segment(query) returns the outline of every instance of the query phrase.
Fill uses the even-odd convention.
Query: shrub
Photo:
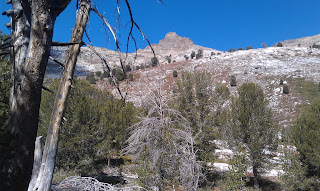
[[[211,52],[211,56],[215,55],[215,53],[213,52]]]
[[[136,66],[136,70],[140,70],[140,66]]]
[[[91,84],[95,84],[96,80],[94,76],[94,73],[93,72],[89,72],[86,77],[86,80]]]
[[[283,47],[283,44],[280,42],[278,42],[276,46],[279,47]]]
[[[95,73],[97,77],[100,77],[102,73],[101,71],[98,71]]]
[[[237,49],[239,50],[243,50],[243,48],[241,47],[239,48]]]
[[[115,86],[115,83],[114,83],[112,78],[110,77],[109,76],[108,81],[111,86]]]
[[[317,45],[315,42],[312,46],[312,48],[316,48],[320,49],[320,45]]]
[[[288,85],[284,84],[283,87],[283,93],[285,94],[289,94],[289,89]]]
[[[230,84],[232,86],[237,86],[236,78],[233,74],[231,77]]]
[[[124,80],[125,78],[125,76],[121,69],[117,68],[119,69],[116,69],[116,71],[115,75],[114,75],[117,80],[120,81]]]
[[[151,58],[151,64],[154,68],[154,66],[158,66],[159,62],[160,61],[156,58],[158,57],[155,57]]]
[[[105,71],[104,71],[102,75],[104,78],[109,77],[110,77],[110,76],[109,72]]]
[[[112,70],[112,75],[114,76],[116,74],[117,70],[118,69],[114,68]]]
[[[176,70],[174,70],[173,73],[173,77],[178,77],[178,74]]]
[[[191,60],[192,59],[196,56],[196,54],[193,50],[190,56]]]
[[[248,46],[247,45],[246,50],[248,50],[252,49],[252,46]]]
[[[169,56],[165,56],[165,59],[169,62],[167,63],[171,63],[171,53]]]
[[[125,67],[125,71],[128,72],[132,71],[132,69],[130,65],[126,65]]]
[[[129,75],[129,81],[133,81],[133,74],[131,72]]]
[[[283,85],[283,79],[280,79],[280,85]]]
[[[227,51],[229,52],[235,52],[235,49],[232,49],[232,48]]]
[[[199,59],[203,57],[203,50],[201,49],[199,49],[197,54],[196,55],[196,59]]]
[[[188,60],[190,58],[188,56],[184,55],[185,60]]]

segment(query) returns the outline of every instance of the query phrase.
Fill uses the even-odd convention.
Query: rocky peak
[[[181,50],[189,48],[189,47],[194,45],[193,41],[188,38],[184,37],[182,37],[178,35],[174,32],[170,32],[166,34],[164,39],[160,40],[158,45],[163,49],[170,49]]]

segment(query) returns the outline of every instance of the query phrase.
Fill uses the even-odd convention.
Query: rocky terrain
[[[301,38],[297,39],[293,39],[281,41],[282,44],[286,47],[309,47],[313,45],[314,44],[320,45],[320,34],[318,34],[318,35],[306,37]],[[272,45],[275,46],[277,45]]]
[[[175,79],[172,74],[174,70],[178,71],[178,76],[184,71],[205,71],[211,74],[216,84],[221,83],[227,85],[233,94],[236,92],[237,88],[229,85],[231,75],[235,75],[239,86],[244,82],[254,82],[263,87],[274,113],[275,119],[280,121],[280,126],[287,126],[295,117],[298,113],[300,106],[309,103],[310,98],[303,94],[303,87],[298,86],[299,83],[306,82],[314,83],[317,89],[320,78],[320,49],[313,48],[309,48],[310,44],[319,43],[320,35],[293,40],[283,41],[284,47],[274,47],[237,51],[232,53],[219,51],[214,49],[202,47],[194,44],[190,39],[178,36],[176,33],[170,32],[157,44],[152,45],[159,60],[160,66],[137,70],[132,71],[133,77],[133,81],[124,81],[120,83],[120,88],[123,94],[126,94],[126,99],[140,105],[147,93],[160,87],[164,96],[169,97],[173,95],[173,91],[175,87]],[[77,65],[76,74],[80,76],[84,75],[88,72],[103,71],[105,67],[96,55],[93,54],[88,48],[84,47],[81,51]],[[144,64],[148,64],[153,56],[151,48],[139,49],[136,53],[130,53],[127,56],[126,63],[131,65],[133,69]],[[102,48],[96,48],[98,52],[106,57],[109,64],[113,67],[119,66],[119,53]],[[96,82],[96,88],[108,89],[118,96],[120,96],[114,87],[110,86],[107,79]],[[57,59],[63,60],[65,55],[66,49],[57,48],[52,50],[51,55]],[[203,58],[197,59],[185,59],[185,55],[189,57],[192,51],[198,52],[199,48],[203,50]],[[56,76],[59,72],[59,65],[51,63],[49,66],[49,75]],[[282,85],[279,85],[280,79],[283,79],[285,84],[289,86],[290,90],[290,94],[282,94]],[[171,55],[172,63],[168,63],[165,57]],[[300,48],[295,44],[301,44]],[[50,74],[50,69],[54,72]]]
[[[168,63],[167,59],[165,57],[171,55],[171,60],[176,62],[185,60],[184,55],[189,56],[193,51],[197,52],[200,48],[201,49],[208,54],[212,52],[216,53],[221,52],[216,50],[196,45],[188,38],[180,37],[174,32],[170,32],[166,34],[165,39],[160,40],[158,44],[152,44],[152,47],[161,65]],[[151,64],[151,59],[154,55],[149,45],[144,49],[140,49],[133,53],[121,53],[121,55],[116,51],[109,50],[104,48],[94,47],[99,54],[104,56],[107,60],[109,65],[112,67],[120,67],[120,57],[125,60],[125,64],[129,65],[133,68],[144,65],[145,66]],[[92,52],[88,47],[82,47],[78,60],[76,68],[76,75],[81,76],[86,75],[87,72],[93,72],[106,70],[106,67],[99,57]],[[62,67],[57,64],[50,59],[47,68],[47,77],[58,77],[62,71]],[[53,47],[51,51],[51,56],[57,60],[63,63],[65,56],[67,52],[67,47]]]

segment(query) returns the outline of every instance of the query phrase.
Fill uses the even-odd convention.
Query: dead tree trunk
[[[34,161],[33,165],[32,176],[29,185],[28,191],[31,191],[31,187],[32,189],[35,185],[37,180],[37,176],[40,170],[42,158],[42,136],[36,138],[35,146],[34,157]]]
[[[79,8],[77,12],[77,16],[76,21],[71,40],[70,43],[76,43],[78,44],[71,45],[67,54],[65,67],[61,81],[58,90],[56,97],[54,108],[52,114],[48,131],[43,155],[41,168],[38,177],[36,186],[32,190],[48,191],[50,188],[54,170],[55,162],[56,155],[58,146],[59,133],[63,115],[65,111],[68,95],[70,89],[72,84],[72,79],[78,54],[79,54],[82,40],[83,36],[89,17],[91,0],[82,0]]]
[[[7,160],[0,170],[1,176],[0,189],[13,190],[26,190],[31,176],[33,161],[33,155],[38,127],[39,113],[43,80],[50,50],[52,39],[54,22],[56,18],[65,8],[69,4],[70,0],[31,0],[14,0],[6,2],[12,3],[12,10],[5,11],[4,14],[12,17],[10,26],[12,30],[11,35],[12,42],[11,59],[12,65],[11,70],[10,109],[10,116],[8,128],[8,135],[12,136],[11,143],[13,156]]]

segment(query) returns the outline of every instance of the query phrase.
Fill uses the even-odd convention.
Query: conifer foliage
[[[320,117],[319,119],[320,111],[320,99],[318,98],[307,108],[305,110],[300,116],[292,128],[292,135],[294,142],[294,144],[297,148],[300,154],[299,160],[300,160],[303,166],[307,169],[306,174],[308,178],[312,178],[317,180],[319,187],[320,185],[320,153]]]
[[[272,121],[271,117],[272,117],[271,109],[268,105],[268,101],[265,99],[263,91],[261,87],[253,83],[244,83],[238,90],[238,96],[232,100],[231,108],[232,108],[230,117],[231,123],[228,130],[231,136],[229,141],[230,145],[243,145],[247,150],[249,152],[250,164],[253,168],[254,180],[255,188],[259,188],[258,180],[258,176],[263,170],[267,168],[266,164],[268,156],[264,154],[264,150],[273,151],[276,147],[276,136],[277,130],[276,126]]]
[[[73,88],[69,96],[69,101],[64,118],[64,124],[60,134],[59,148],[57,156],[56,166],[58,170],[71,170],[78,171],[82,173],[94,173],[98,166],[99,161],[104,160],[103,164],[108,164],[105,159],[109,159],[114,156],[119,156],[119,152],[125,141],[128,137],[127,128],[135,122],[135,117],[136,111],[132,103],[126,103],[122,100],[115,99],[110,93],[98,90],[91,86],[88,82],[81,80],[75,80]],[[54,94],[47,92],[43,92],[40,113],[39,135],[46,136],[48,126],[53,105]],[[50,83],[48,86],[51,90],[55,91],[60,83],[58,79]]]

